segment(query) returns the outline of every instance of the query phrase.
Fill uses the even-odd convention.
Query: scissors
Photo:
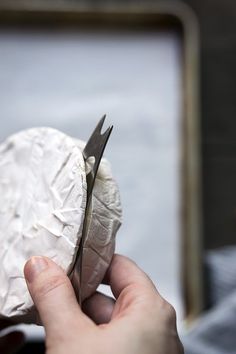
[[[84,243],[87,236],[88,230],[88,214],[92,197],[94,185],[97,173],[100,163],[102,157],[107,143],[113,128],[113,126],[107,128],[107,130],[103,133],[101,132],[106,116],[105,114],[100,120],[97,125],[95,129],[87,142],[82,152],[85,163],[89,161],[90,169],[86,176],[87,186],[87,199],[84,219],[83,226],[82,235],[72,270],[69,276],[75,291],[76,296],[79,303],[81,307],[83,297],[82,294],[83,264],[83,255]]]

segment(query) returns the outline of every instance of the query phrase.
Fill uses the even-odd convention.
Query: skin
[[[41,321],[45,328],[46,334],[46,354],[112,354],[183,354],[183,348],[178,336],[176,328],[176,318],[174,308],[162,298],[151,281],[144,272],[139,269],[135,263],[123,256],[115,255],[110,266],[105,278],[105,283],[110,285],[116,301],[104,295],[97,293],[84,302],[82,311],[77,302],[71,283],[63,270],[52,261],[43,257],[33,257],[26,264],[24,271],[28,288],[38,311]]]

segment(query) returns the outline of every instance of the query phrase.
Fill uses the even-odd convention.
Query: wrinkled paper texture
[[[33,255],[43,255],[49,257],[59,265],[68,273],[73,265],[81,237],[86,204],[86,181],[85,166],[82,154],[83,143],[68,136],[52,128],[33,128],[13,135],[0,145],[0,240],[1,244],[0,253],[1,260],[0,275],[0,316],[5,317],[10,317],[16,321],[32,323],[36,322],[36,313],[23,276],[23,268],[26,261]],[[89,296],[97,287],[102,279],[114,253],[115,235],[121,223],[121,209],[118,188],[112,177],[108,163],[103,159],[100,166],[94,188],[94,194],[92,200],[88,235],[85,242],[83,282],[83,289],[85,297]]]

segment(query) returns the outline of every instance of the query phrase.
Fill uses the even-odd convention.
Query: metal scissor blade
[[[101,132],[106,116],[104,115],[100,120],[97,125],[95,129],[89,139],[83,151],[83,155],[85,162],[91,157],[94,157],[94,162],[90,171],[86,176],[87,184],[87,200],[84,221],[82,235],[79,246],[73,269],[70,275],[71,281],[77,295],[77,298],[81,306],[82,300],[82,289],[83,253],[84,243],[87,235],[88,229],[88,214],[90,206],[91,198],[94,185],[98,169],[103,153],[113,128],[113,126],[109,127],[103,134]]]
[[[97,125],[95,129],[89,139],[83,151],[83,154],[85,162],[86,162],[89,157],[94,157],[95,160],[91,172],[90,170],[91,177],[90,175],[90,180],[87,187],[88,188],[88,192],[87,193],[89,198],[92,191],[95,180],[97,172],[102,156],[110,135],[113,128],[113,126],[107,128],[107,130],[103,133],[101,133],[102,129],[106,116],[105,114],[100,120]]]

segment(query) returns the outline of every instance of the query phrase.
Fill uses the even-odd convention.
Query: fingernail
[[[33,256],[27,263],[25,269],[25,277],[29,283],[33,282],[38,275],[45,269],[49,266],[48,265],[47,260],[43,257],[37,256]]]

